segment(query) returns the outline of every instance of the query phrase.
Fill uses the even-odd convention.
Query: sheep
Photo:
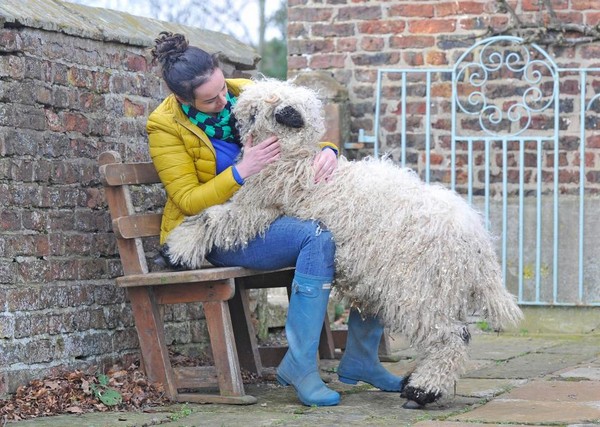
[[[517,323],[523,316],[514,298],[503,285],[501,271],[493,245],[493,237],[486,229],[481,215],[456,193],[440,185],[426,184],[410,169],[400,167],[390,159],[367,158],[360,161],[350,161],[340,156],[336,170],[328,182],[314,183],[313,160],[319,149],[318,142],[325,131],[322,106],[315,92],[287,81],[264,79],[245,89],[238,99],[234,112],[243,141],[251,134],[255,142],[274,134],[278,135],[281,148],[280,158],[249,178],[228,203],[209,208],[195,216],[189,217],[171,233],[166,242],[171,261],[192,268],[200,268],[206,254],[214,247],[226,249],[242,246],[265,231],[272,221],[282,215],[319,220],[332,232],[336,245],[336,266],[335,289],[365,313],[377,315],[391,331],[403,334],[422,356],[401,394],[408,399],[406,407],[421,407],[448,394],[465,368],[469,338],[467,316],[475,312],[481,312],[496,329]]]

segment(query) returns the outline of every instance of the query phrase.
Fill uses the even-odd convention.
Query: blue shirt
[[[241,151],[241,146],[237,144],[228,142],[213,138],[210,139],[216,152],[216,173],[219,174],[231,166],[234,178],[238,184],[243,185],[244,181],[239,174],[235,166],[235,162]]]

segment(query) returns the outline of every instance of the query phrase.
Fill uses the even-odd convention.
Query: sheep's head
[[[253,140],[256,144],[271,135],[277,135],[280,139],[282,151],[291,151],[309,145],[314,148],[324,132],[323,108],[314,91],[304,87],[297,86],[292,83],[273,79],[264,79],[244,88],[238,99],[233,111],[236,117],[242,141],[246,140],[247,136],[252,135]]]

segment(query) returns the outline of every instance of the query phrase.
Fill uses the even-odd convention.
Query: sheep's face
[[[324,132],[323,112],[321,103],[314,91],[304,87],[296,86],[291,83],[272,79],[265,79],[252,85],[246,86],[240,95],[233,110],[237,120],[243,142],[251,134],[254,143],[258,143],[271,135],[279,136],[282,151],[292,151],[308,144],[314,147]]]

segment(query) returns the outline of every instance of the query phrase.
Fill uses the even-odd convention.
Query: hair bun
[[[155,46],[151,51],[153,58],[159,62],[164,67],[169,67],[179,60],[179,59],[186,51],[189,45],[188,41],[183,34],[167,32],[168,31],[164,31],[159,34],[159,37],[155,39]]]

